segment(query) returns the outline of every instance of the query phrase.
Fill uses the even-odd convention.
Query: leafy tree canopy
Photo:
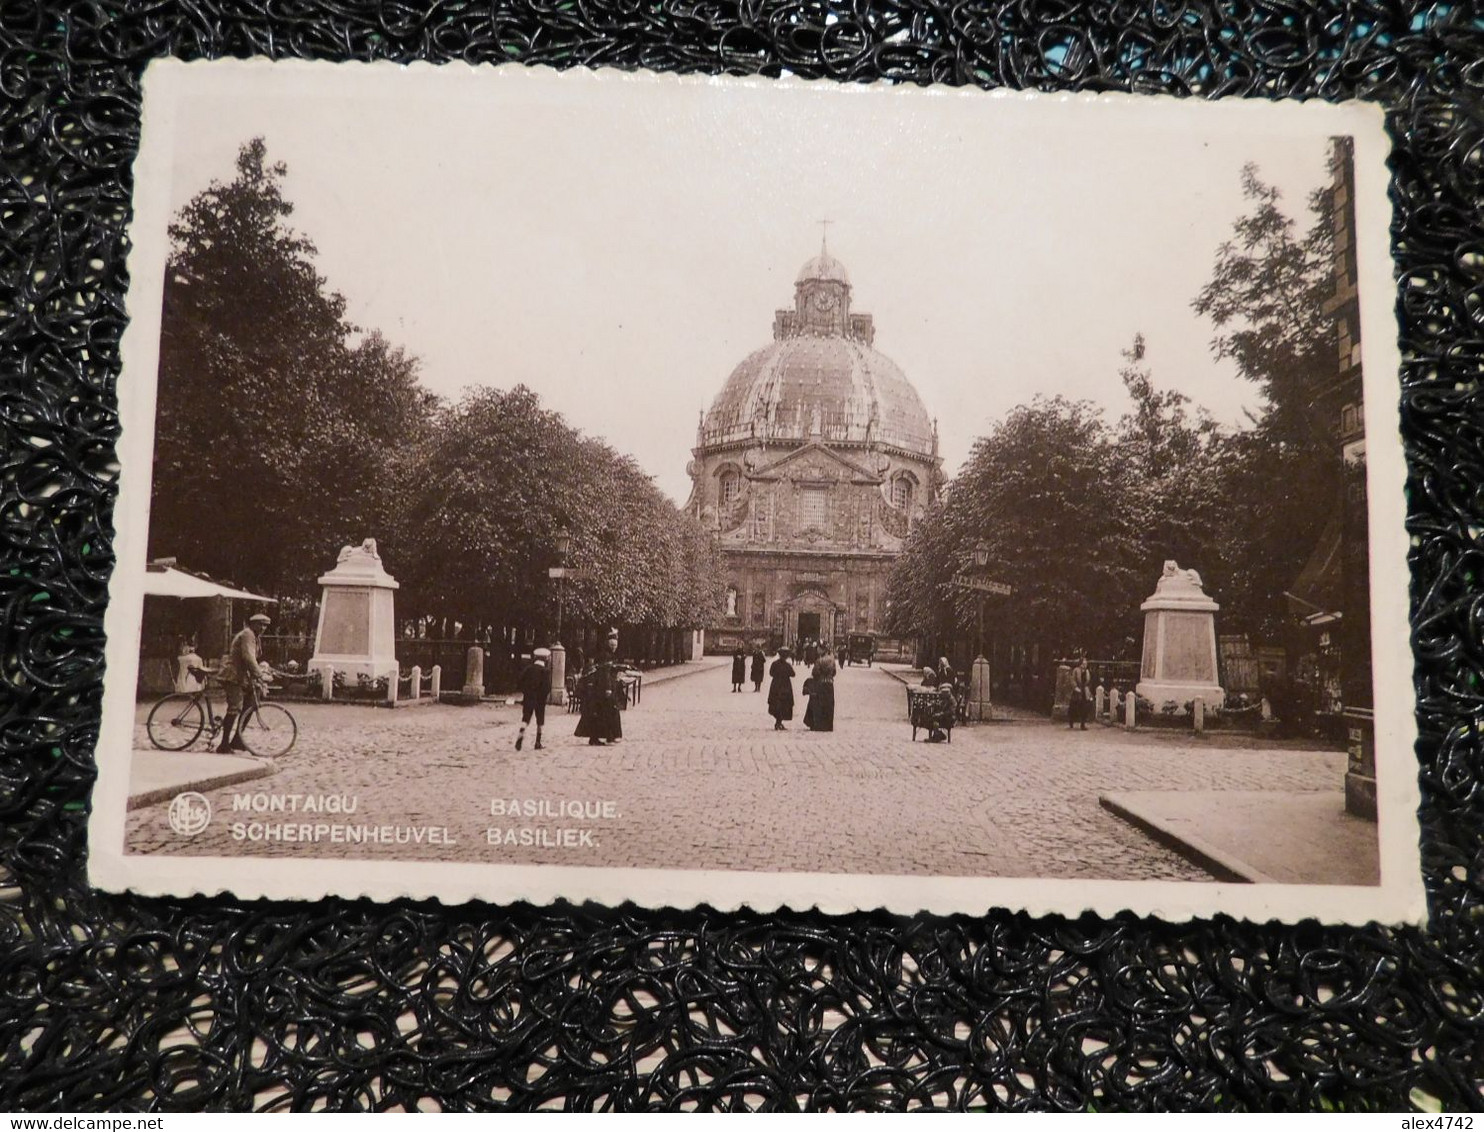
[[[345,299],[330,290],[314,265],[315,246],[286,223],[293,207],[283,194],[284,164],[269,162],[262,138],[241,148],[233,181],[213,184],[190,201],[172,225],[163,304],[150,553],[281,596],[308,595],[336,548],[382,530],[390,516],[399,452],[415,444],[428,425],[435,399],[418,384],[417,362],[375,332],[365,333],[345,320]]]
[[[585,576],[566,587],[566,617],[604,623],[634,623],[673,626],[701,624],[719,607],[719,570],[714,549],[696,522],[673,505],[632,460],[569,427],[559,414],[542,408],[535,393],[520,385],[511,390],[475,389],[441,413],[419,457],[397,526],[404,559],[401,575],[404,602],[426,614],[498,625],[549,625],[554,623],[556,590],[546,571],[557,563],[556,532],[564,527],[570,534],[569,565]]]
[[[1138,606],[1150,591],[1166,557],[1197,568],[1223,607],[1223,628],[1270,639],[1282,635],[1286,613],[1284,593],[1311,552],[1336,495],[1338,470],[1326,425],[1313,410],[1316,391],[1333,370],[1336,329],[1325,310],[1332,250],[1330,193],[1320,190],[1310,199],[1311,226],[1302,238],[1280,206],[1280,196],[1250,164],[1242,174],[1250,211],[1234,221],[1233,238],[1217,248],[1211,278],[1192,304],[1216,326],[1213,353],[1234,360],[1240,375],[1260,387],[1262,407],[1247,429],[1228,433],[1178,391],[1159,391],[1148,368],[1144,336],[1136,335],[1119,373],[1130,404],[1113,428],[1089,405],[1043,396],[1014,410],[979,441],[940,505],[918,524],[891,578],[891,631],[903,635],[966,636],[979,598],[950,582],[981,541],[990,548],[989,573],[1016,587],[1012,603],[1000,605],[1001,621],[1058,652],[1082,646],[1109,657],[1125,653],[1138,625]]]
[[[398,604],[405,614],[505,625],[550,622],[553,590],[545,570],[554,563],[555,530],[571,528],[574,565],[591,575],[569,589],[569,612],[592,620],[675,626],[702,622],[719,605],[716,552],[694,522],[682,516],[633,462],[571,429],[528,390],[475,390],[448,407],[420,386],[417,361],[379,334],[348,323],[345,302],[317,270],[313,242],[290,227],[285,164],[270,162],[263,138],[243,145],[232,181],[214,183],[188,202],[172,225],[163,312],[151,553],[280,596],[316,597],[315,581],[340,546],[374,536],[402,588]]]

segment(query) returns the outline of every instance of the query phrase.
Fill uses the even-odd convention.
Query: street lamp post
[[[551,645],[551,689],[548,699],[549,704],[560,706],[566,703],[565,681],[566,651],[561,642],[563,629],[565,590],[567,578],[567,562],[571,538],[569,529],[564,525],[554,533],[554,547],[559,565],[548,572],[557,583],[558,613],[556,638]]]
[[[564,526],[555,531],[554,543],[559,566],[566,568],[571,538],[569,529]],[[566,579],[565,571],[558,576],[558,615],[556,644],[560,645],[563,629],[564,602]]]
[[[985,594],[1008,596],[1013,592],[1012,586],[988,577],[987,571],[990,555],[990,546],[986,540],[980,539],[974,544],[971,553],[972,568],[953,577],[953,585],[974,591],[977,602],[977,626],[976,655],[972,663],[968,711],[970,720],[981,721],[992,717],[990,698],[990,662],[986,659],[983,621]]]
[[[982,659],[984,654],[984,632],[983,623],[985,595],[981,591],[977,595],[977,625],[975,659]],[[973,559],[975,567],[981,574],[987,569],[990,549],[986,540],[981,539],[976,542],[973,552]]]
[[[968,705],[970,718],[977,722],[982,722],[992,717],[990,673],[989,663],[985,656],[984,629],[983,625],[985,596],[984,591],[976,591],[977,605],[977,636],[975,656],[972,664]],[[990,548],[986,540],[978,539],[973,550],[973,560],[977,576],[982,582],[985,578],[989,560]]]

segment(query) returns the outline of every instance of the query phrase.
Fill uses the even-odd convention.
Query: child
[[[521,750],[527,726],[534,715],[536,722],[535,750],[543,750],[542,737],[545,708],[551,689],[551,677],[549,669],[550,649],[538,648],[533,653],[531,662],[522,672],[519,679],[519,687],[522,693],[522,720],[515,743],[515,750]]]

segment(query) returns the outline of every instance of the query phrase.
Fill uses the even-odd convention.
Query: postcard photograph
[[[284,897],[354,895],[980,913],[991,907],[1365,922],[1420,919],[1402,459],[1382,113],[1373,107],[1014,95],[514,68],[163,62],[149,71],[133,220],[106,700],[90,848],[93,881],[106,888]]]

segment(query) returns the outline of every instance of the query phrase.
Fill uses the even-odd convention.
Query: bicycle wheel
[[[172,751],[183,750],[194,743],[205,727],[205,713],[197,695],[190,693],[173,693],[159,700],[152,709],[147,720],[147,730],[150,741],[156,748]]]
[[[250,752],[261,757],[274,758],[284,755],[293,747],[297,736],[297,723],[287,709],[277,704],[265,703],[249,709],[240,723],[239,736]]]

